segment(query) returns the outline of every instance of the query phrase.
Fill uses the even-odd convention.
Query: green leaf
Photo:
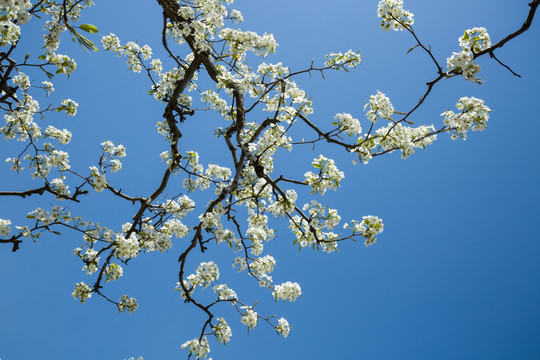
[[[98,28],[95,26],[91,24],[82,24],[80,27],[81,30],[91,33],[96,33],[98,32]]]
[[[77,40],[81,46],[86,51],[93,51],[97,52],[99,50],[98,49],[93,42],[77,32],[74,28],[70,27],[68,27],[68,29],[71,33],[73,41]]]
[[[38,58],[38,59],[45,60],[46,59],[46,55],[42,54],[44,55],[40,55]]]
[[[417,47],[420,45],[418,44],[416,44],[416,45],[410,48],[406,53],[407,55],[409,53]]]

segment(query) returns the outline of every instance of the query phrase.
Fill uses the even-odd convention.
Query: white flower
[[[124,295],[119,299],[119,303],[117,305],[118,310],[123,313],[127,310],[130,314],[137,310],[138,306],[138,305],[135,298],[129,297],[128,295]]]
[[[403,30],[410,27],[414,24],[413,14],[409,11],[403,10],[403,0],[381,0],[378,5],[377,13],[378,17],[382,19],[380,27],[381,25],[382,30],[387,31],[391,29],[396,30]]]
[[[466,139],[468,130],[477,131],[486,130],[489,117],[490,108],[484,105],[484,101],[473,97],[461,97],[455,107],[462,112],[456,114],[452,111],[446,111],[440,115],[445,117],[443,121],[447,127],[452,139],[454,140],[460,137],[464,140]]]
[[[28,90],[31,84],[30,85],[30,80],[28,76],[25,74],[21,72],[18,73],[20,74],[15,75],[12,80],[14,84],[19,86],[22,90]]]
[[[366,247],[376,243],[377,239],[374,237],[384,231],[384,225],[381,219],[375,216],[369,215],[368,216],[364,216],[362,221],[358,222],[354,220],[352,221],[353,227],[353,234],[360,233],[365,239],[364,244]],[[344,228],[348,228],[349,224],[345,224]]]
[[[9,225],[11,225],[11,221],[9,220],[1,219],[0,217],[0,235],[5,237],[9,236],[11,229]]]
[[[218,324],[212,327],[215,336],[217,341],[221,344],[225,344],[230,341],[230,340],[232,336],[232,332],[230,328],[224,318],[217,318]]]
[[[225,284],[221,284],[213,287],[214,293],[215,291],[218,295],[219,300],[235,300],[237,299],[237,295],[235,291],[231,289]]]
[[[474,28],[465,30],[464,35],[459,38],[459,42],[462,50],[467,51],[471,51],[477,53],[483,51],[491,46],[491,42],[490,37],[485,28],[481,27],[476,27]]]
[[[312,164],[314,168],[319,169],[319,173],[307,172],[304,175],[306,184],[311,185],[313,194],[320,193],[323,195],[329,189],[336,190],[339,186],[341,181],[344,177],[344,173],[340,171],[336,166],[334,160],[327,158],[320,154],[319,157],[313,160]]]
[[[448,73],[460,74],[464,77],[469,81],[474,82],[481,84],[482,80],[475,75],[480,71],[480,65],[475,64],[473,60],[473,55],[469,50],[464,50],[460,52],[454,52],[450,58],[447,58],[447,63]]]
[[[289,324],[287,320],[283,318],[280,318],[278,321],[278,325],[275,330],[285,338],[288,337],[288,336],[290,332],[290,328]]]
[[[377,122],[377,118],[390,119],[394,112],[394,108],[390,100],[385,94],[378,90],[376,95],[371,95],[369,101],[364,105],[364,110],[369,107],[369,109],[365,116],[373,123]]]
[[[135,234],[133,232],[127,240],[121,232],[120,234],[116,234],[115,239],[115,243],[114,241],[116,252],[115,250],[115,255],[124,259],[128,259],[136,257],[139,253],[140,249],[139,242]]]
[[[72,295],[75,299],[79,299],[81,303],[85,303],[86,300],[91,297],[92,293],[92,289],[85,283],[84,282],[80,282],[80,283],[75,284],[75,289],[72,294]]]
[[[241,316],[241,321],[244,325],[248,326],[248,329],[253,329],[257,324],[258,320],[258,316],[256,312],[251,308],[250,308]]]
[[[339,113],[334,116],[334,118],[339,121],[336,123],[341,131],[348,132],[349,136],[356,135],[361,135],[362,129],[360,123],[357,119],[353,118],[351,114],[345,113]]]
[[[61,103],[62,105],[60,109],[66,111],[66,114],[69,116],[75,116],[77,112],[78,103],[70,99],[63,99]]]
[[[123,276],[123,268],[119,265],[115,263],[111,263],[106,267],[105,272],[106,277],[105,282],[108,282],[116,280]]]
[[[188,341],[181,346],[182,350],[188,348],[190,352],[197,360],[202,358],[206,359],[209,352],[210,352],[210,348],[206,336],[203,336],[200,343],[198,339],[193,339]]]
[[[211,282],[219,280],[220,275],[218,266],[213,262],[201,262],[197,268],[195,274],[192,274],[187,277],[187,281],[184,282],[187,288],[199,286],[205,288],[209,286]]]
[[[342,52],[332,53],[326,55],[327,60],[324,65],[328,67],[331,67],[336,70],[340,70],[344,68],[346,64],[347,68],[354,68],[359,65],[361,61],[361,57],[359,52],[353,52],[352,50],[348,50],[345,54],[340,53]]]
[[[293,283],[289,281],[280,285],[276,285],[274,290],[273,295],[276,300],[281,299],[285,301],[289,301],[294,302],[301,294],[301,287],[297,282]]]
[[[96,166],[92,166],[94,167],[90,167],[92,180],[91,184],[95,191],[98,193],[104,190],[107,186],[107,181],[104,173],[100,173]]]

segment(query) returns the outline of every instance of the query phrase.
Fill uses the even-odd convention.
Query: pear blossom
[[[242,315],[241,320],[242,324],[246,325],[250,330],[254,328],[257,324],[258,320],[258,315],[252,308],[248,308],[244,314]]]

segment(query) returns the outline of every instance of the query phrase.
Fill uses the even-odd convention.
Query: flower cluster
[[[403,0],[381,0],[378,5],[377,12],[378,17],[382,19],[380,27],[385,31],[394,30],[403,30],[411,27],[414,23],[413,14],[409,11],[403,9]]]
[[[276,327],[276,331],[277,333],[282,335],[284,338],[288,337],[288,336],[290,332],[290,326],[288,322],[285,318],[280,318],[278,321],[278,326]]]
[[[30,87],[30,78],[25,74],[21,72],[18,73],[18,74],[14,76],[12,80],[14,85],[15,85],[19,86],[21,90],[28,90]]]
[[[275,64],[268,64],[264,62],[263,62],[258,66],[257,73],[258,73],[264,76],[266,76],[270,77],[270,79],[274,80],[278,78],[280,78],[289,74],[289,68],[282,66],[284,65],[280,62]]]
[[[427,126],[423,126],[414,127],[404,126],[400,123],[395,124],[389,124],[388,126],[380,128],[376,131],[377,136],[379,136],[378,142],[383,149],[392,151],[396,149],[401,150],[403,159],[407,158],[415,152],[415,148],[425,148],[426,146],[431,144],[436,140],[437,136],[432,133],[436,130],[433,125]]]
[[[182,350],[188,348],[190,352],[190,355],[194,355],[195,359],[199,359],[203,358],[206,359],[208,354],[210,351],[210,347],[207,339],[204,335],[201,340],[197,339],[193,339],[188,341],[181,346]]]
[[[313,194],[321,193],[323,196],[328,189],[336,190],[338,188],[341,181],[344,177],[344,173],[340,171],[336,166],[334,160],[327,158],[320,154],[319,157],[313,160],[312,164],[314,168],[319,169],[319,173],[307,172],[304,175],[306,184],[311,185]]]
[[[230,46],[231,56],[235,58],[243,58],[247,51],[252,51],[259,56],[265,56],[274,52],[278,45],[272,34],[265,33],[262,37],[254,32],[237,30],[235,29],[225,28],[220,31],[219,36],[226,41],[229,46]]]
[[[147,223],[143,224],[141,231],[138,232],[139,238],[139,246],[147,252],[159,251],[160,252],[166,251],[172,247],[172,242],[168,230],[172,229],[171,228],[170,222],[168,222],[169,226],[165,231],[156,230],[151,224]],[[173,221],[180,223],[175,225],[182,227],[182,230],[174,228],[173,233],[181,236],[185,233],[187,233],[187,227],[177,220],[173,218]]]
[[[390,119],[394,112],[394,108],[389,98],[385,94],[378,90],[376,95],[371,95],[369,100],[364,107],[364,112],[368,107],[369,109],[366,114],[366,116],[372,123],[376,122],[378,118],[386,119]]]
[[[357,118],[353,118],[351,114],[345,113],[338,113],[333,117],[338,121],[333,124],[338,126],[341,131],[346,132],[351,136],[355,135],[357,136],[361,134],[362,130],[360,123]]]
[[[110,34],[102,37],[101,42],[104,50],[116,53],[119,57],[123,55],[128,58],[127,64],[129,69],[136,73],[140,73],[143,68],[144,60],[150,60],[152,55],[152,49],[148,45],[140,46],[132,40],[122,47],[118,36],[110,32]],[[155,65],[160,66],[155,63],[152,63],[152,67]]]
[[[120,159],[126,156],[126,150],[124,146],[120,144],[116,146],[115,144],[108,140],[100,144],[103,151],[102,163],[106,164],[103,168],[109,168],[110,166],[112,172],[116,172],[120,171],[122,167],[122,163]]]
[[[214,262],[201,262],[197,268],[195,274],[192,274],[187,277],[187,281],[184,279],[184,286],[188,289],[193,289],[198,286],[205,288],[209,286],[211,282],[218,280],[220,276],[219,269]],[[181,287],[178,284],[177,288]]]
[[[338,239],[338,234],[331,231],[323,231],[325,228],[331,230],[340,222],[341,218],[338,214],[337,210],[324,207],[323,205],[312,199],[311,203],[304,204],[302,211],[309,211],[309,221],[304,217],[296,215],[291,218],[289,227],[295,236],[294,244],[298,243],[300,248],[310,247],[317,248],[322,248],[323,251],[330,253],[337,250],[337,244],[334,240]]]
[[[269,255],[265,255],[267,256],[257,258],[251,262],[248,266],[252,274],[258,279],[260,286],[265,287],[270,287],[272,281],[272,277],[268,275],[268,274],[273,272],[275,267],[276,262],[273,256]]]
[[[491,46],[491,42],[490,37],[485,28],[481,27],[476,27],[471,29],[465,30],[464,35],[459,38],[459,43],[463,51],[470,51],[476,53],[483,51]]]
[[[217,318],[218,324],[212,327],[212,329],[217,341],[221,344],[225,344],[230,341],[230,340],[232,336],[232,332],[229,326],[225,320],[224,318]]]
[[[4,219],[0,219],[0,235],[6,237],[10,235],[11,229],[9,225],[11,225],[11,221],[9,220]]]
[[[274,230],[268,227],[268,218],[266,215],[258,214],[250,210],[250,214],[248,220],[248,228],[246,234],[253,243],[251,250],[252,253],[257,256],[261,254],[263,250],[263,241],[267,241],[271,240],[274,236]]]
[[[2,11],[2,19],[0,22],[0,47],[5,47],[9,45],[14,45],[18,42],[20,35],[20,27],[16,24],[25,24],[29,21],[30,15],[27,10],[28,10],[33,6],[29,0],[4,0],[0,2],[0,8]]]
[[[68,144],[71,140],[72,135],[71,132],[66,129],[61,130],[49,125],[45,131],[44,133],[45,137],[54,138],[52,139],[57,139],[60,144]]]
[[[461,47],[461,52],[454,52],[451,57],[447,59],[448,74],[461,75],[469,81],[475,82],[481,84],[482,80],[475,75],[480,71],[480,66],[474,63],[474,54],[483,51],[491,46],[491,41],[486,29],[482,27],[476,27],[472,29],[465,30],[464,35],[459,38],[459,42]]]
[[[51,211],[46,211],[41,208],[37,208],[34,210],[28,213],[27,218],[31,219],[35,219],[37,222],[41,222],[45,227],[61,220],[67,223],[71,220],[70,213],[63,208],[58,206],[54,206]]]
[[[115,255],[122,258],[126,259],[130,259],[135,257],[139,255],[140,249],[140,245],[136,235],[133,232],[127,239],[124,234],[120,233],[116,234],[114,243],[115,245]]]
[[[123,313],[127,310],[130,314],[137,310],[138,306],[138,305],[135,298],[129,297],[128,295],[124,295],[118,300],[120,300],[118,304],[117,305],[118,311]]]
[[[107,181],[104,173],[100,173],[96,166],[92,166],[91,168],[90,166],[92,182],[91,184],[94,190],[98,193],[103,191],[107,186]]]
[[[230,300],[235,300],[237,299],[237,295],[235,291],[231,289],[225,284],[219,284],[221,285],[216,285],[213,287],[214,293],[215,291],[218,295],[219,300],[227,301]]]
[[[460,74],[469,81],[474,82],[481,84],[482,80],[475,75],[480,71],[480,65],[475,64],[473,60],[473,54],[468,51],[462,51],[460,52],[454,52],[450,58],[447,58],[447,63],[448,73]]]
[[[51,54],[47,54],[46,59],[48,62],[54,64],[57,68],[56,73],[64,74],[68,76],[76,70],[77,66],[75,60],[68,56],[60,54],[53,53]]]
[[[91,297],[92,293],[92,289],[85,283],[84,282],[80,282],[80,283],[75,284],[75,288],[72,294],[72,295],[75,299],[79,299],[81,303],[85,303],[86,300]]]
[[[296,300],[302,293],[300,285],[297,282],[293,283],[288,281],[280,285],[276,285],[274,289],[273,295],[276,300],[281,299],[285,301],[289,301],[292,302]]]
[[[295,204],[297,199],[298,199],[298,195],[295,190],[290,189],[286,191],[286,197],[278,196],[275,201],[271,200],[266,210],[271,213],[276,217],[280,216],[284,216],[291,213],[295,210],[296,206]]]
[[[247,311],[242,315],[241,320],[242,324],[247,325],[249,330],[253,329],[257,325],[258,319],[258,315],[251,307],[247,309]]]
[[[440,115],[445,117],[443,121],[447,127],[452,139],[454,140],[460,137],[464,140],[467,138],[467,133],[469,130],[476,131],[486,130],[489,117],[490,108],[485,105],[483,100],[472,97],[461,97],[455,107],[461,112],[456,114],[453,111],[447,110]]]
[[[104,282],[108,282],[116,280],[123,276],[123,268],[119,265],[116,263],[111,263],[106,267],[105,272],[106,277]]]
[[[4,135],[5,140],[15,139],[18,141],[26,141],[29,137],[34,138],[38,138],[42,135],[40,126],[33,119],[34,115],[40,111],[39,103],[28,94],[25,94],[23,98],[19,101],[17,109],[12,110],[5,113],[4,117],[6,124],[0,130]]]
[[[361,57],[359,51],[355,52],[349,49],[344,55],[340,52],[327,54],[326,57],[327,60],[324,65],[327,67],[330,67],[337,70],[345,69],[345,67],[350,68],[354,68],[358,66],[361,61]]]
[[[0,47],[5,47],[9,45],[13,45],[17,43],[19,39],[20,35],[20,27],[11,21],[7,21],[3,20],[5,21],[0,21]]]
[[[377,240],[375,236],[383,232],[384,228],[384,225],[381,219],[375,216],[370,215],[366,216],[363,216],[363,219],[360,223],[355,220],[351,221],[352,225],[353,234],[359,233],[365,240],[364,244],[366,247],[375,244]],[[350,227],[348,223],[343,225],[345,229]]]
[[[61,101],[62,106],[57,109],[60,110],[66,111],[67,116],[75,116],[77,112],[78,104],[78,103],[70,99],[65,99]]]
[[[101,258],[97,257],[98,253],[95,249],[89,248],[85,250],[85,254],[81,256],[81,257],[85,263],[85,266],[83,267],[83,271],[86,271],[88,275],[92,274],[98,270],[97,265],[100,259]]]

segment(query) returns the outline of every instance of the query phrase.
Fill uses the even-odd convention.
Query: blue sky
[[[340,252],[328,255],[305,249],[298,253],[284,223],[278,223],[278,236],[266,248],[278,260],[274,281],[298,281],[304,295],[294,303],[277,303],[244,274],[236,275],[229,265],[233,255],[224,247],[213,247],[205,255],[196,255],[190,263],[193,268],[201,261],[215,260],[220,266],[222,278],[250,303],[260,298],[259,312],[286,317],[293,326],[290,338],[284,339],[262,323],[249,334],[232,310],[224,306],[218,309],[232,327],[233,339],[226,347],[211,341],[213,359],[540,359],[540,243],[538,215],[540,166],[537,135],[540,129],[536,107],[540,98],[537,84],[540,29],[537,18],[529,31],[498,50],[497,56],[523,77],[519,79],[485,56],[479,59],[483,87],[455,77],[438,84],[429,99],[412,120],[419,124],[441,124],[440,112],[451,109],[462,95],[482,98],[493,111],[486,132],[471,133],[466,141],[452,141],[445,133],[426,151],[419,150],[405,161],[396,153],[374,159],[367,165],[352,166],[352,157],[328,146],[298,149],[298,156],[279,152],[279,171],[308,172],[311,160],[322,152],[335,160],[346,176],[341,189],[319,199],[340,210],[343,221],[371,214],[383,217],[386,227],[377,244],[365,249],[361,242],[340,244]],[[83,305],[71,297],[73,284],[91,279],[80,270],[82,263],[70,252],[83,242],[78,234],[66,232],[60,237],[44,236],[35,243],[27,240],[15,254],[8,245],[0,249],[0,356],[1,360],[38,359],[121,359],[143,355],[145,360],[186,357],[179,345],[198,335],[203,315],[173,292],[178,271],[177,257],[186,244],[179,239],[167,254],[140,255],[125,268],[125,277],[108,287],[114,298],[126,293],[136,297],[141,307],[132,315],[118,313],[115,307],[95,296]],[[243,11],[245,21],[241,29],[273,33],[281,46],[267,61],[284,63],[296,70],[324,61],[324,53],[359,49],[364,59],[356,71],[299,77],[295,80],[313,99],[315,111],[311,118],[323,127],[337,112],[348,112],[363,119],[363,104],[379,89],[389,96],[397,110],[407,111],[423,93],[426,82],[435,77],[435,69],[421,50],[405,53],[414,43],[409,33],[380,31],[375,1],[336,0],[331,3],[275,0],[271,3],[237,0],[233,7]],[[68,82],[58,78],[54,99],[69,97],[81,104],[76,118],[56,116],[53,122],[72,130],[71,163],[82,171],[96,162],[100,143],[107,139],[126,145],[128,155],[122,173],[110,179],[130,193],[147,194],[158,182],[164,167],[158,155],[168,147],[155,132],[155,121],[159,121],[164,108],[145,93],[150,85],[145,77],[126,70],[125,61],[103,51],[89,55],[65,38],[65,52],[75,57],[79,67]],[[407,0],[404,7],[415,14],[415,31],[432,49],[440,63],[459,48],[458,39],[465,29],[480,26],[487,28],[493,42],[520,27],[528,12],[527,1],[472,1],[434,2]],[[114,31],[123,40],[149,44],[159,57],[161,11],[152,3],[137,6],[128,1],[96,1],[82,21],[97,25],[102,36]],[[183,123],[183,149],[198,149],[203,164],[224,159],[218,144],[212,141],[211,129],[220,121],[208,113]],[[116,228],[130,219],[135,209],[102,192],[79,205],[68,204],[71,210]],[[0,217],[21,224],[27,211],[52,203],[50,198],[0,199]],[[24,30],[20,53],[39,53],[41,38],[38,26]],[[0,168],[0,188],[14,190],[33,184],[29,179],[13,176],[4,164]],[[0,148],[3,158],[12,152],[7,141]]]

